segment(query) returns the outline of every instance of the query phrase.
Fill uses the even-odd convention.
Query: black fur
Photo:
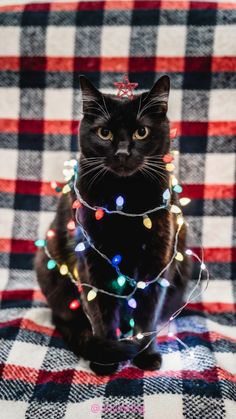
[[[83,117],[80,129],[80,174],[78,185],[82,197],[92,205],[106,206],[110,209],[115,209],[115,198],[121,194],[125,199],[124,212],[140,213],[163,204],[162,194],[169,184],[169,173],[164,169],[156,169],[157,165],[162,164],[161,157],[170,151],[169,122],[166,114],[169,89],[169,78],[165,76],[158,80],[151,90],[130,100],[100,93],[85,77],[81,76],[81,86],[83,97]],[[91,368],[98,374],[107,374],[113,372],[118,368],[119,362],[130,360],[140,368],[152,370],[160,368],[161,358],[154,339],[149,346],[150,337],[141,340],[117,341],[116,328],[125,333],[130,329],[129,318],[133,317],[135,321],[134,333],[156,330],[161,321],[167,319],[181,305],[184,290],[186,286],[186,260],[180,263],[175,261],[164,275],[172,285],[168,290],[163,307],[159,307],[161,288],[157,283],[136,292],[137,308],[132,312],[126,301],[99,293],[93,301],[88,302],[86,298],[89,288],[84,287],[81,297],[82,305],[77,311],[71,311],[68,307],[69,302],[78,296],[78,291],[68,278],[62,277],[57,269],[49,271],[46,266],[48,259],[42,249],[36,256],[36,267],[39,283],[52,309],[54,321],[70,348],[78,355],[90,360]],[[93,211],[83,207],[79,212],[80,220],[98,249],[111,258],[117,254],[123,255],[120,268],[123,273],[139,280],[153,279],[167,264],[172,254],[176,229],[176,216],[164,209],[151,214],[152,230],[144,228],[141,217],[133,218],[116,215],[106,215],[99,221],[95,220]],[[67,222],[76,215],[71,205],[76,197],[73,191],[60,197],[56,216],[51,226],[57,234],[48,243],[49,251],[59,263],[67,263],[71,271],[78,264],[80,280],[111,292],[118,292],[114,287],[117,275],[113,267],[90,247],[81,255],[75,254],[74,249],[76,242],[67,229]],[[139,126],[148,126],[150,131],[148,137],[143,140],[133,140],[132,136]],[[98,127],[107,127],[113,134],[112,141],[100,139],[97,133]],[[185,242],[185,225],[180,232],[178,250],[184,254]],[[141,171],[147,156],[155,158],[149,173]],[[91,158],[105,158],[97,162],[107,168],[99,175],[100,168],[89,164]],[[130,285],[126,285],[122,293],[127,294],[132,290]],[[176,202],[177,197],[173,194],[172,203]],[[138,119],[137,114],[141,109],[142,113]]]

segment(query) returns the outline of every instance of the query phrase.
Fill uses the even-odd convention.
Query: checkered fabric
[[[236,272],[235,199],[234,192],[235,169],[236,97],[236,4],[206,3],[182,1],[105,1],[95,2],[32,4],[17,6],[0,7],[0,260],[0,294],[1,300],[0,323],[0,415],[2,419],[17,418],[49,419],[96,418],[146,418],[232,419],[236,417],[236,326],[235,315],[236,283],[232,280]],[[183,187],[183,195],[193,199],[184,211],[189,225],[189,246],[199,253],[202,245],[211,276],[210,285],[205,293],[192,302],[175,322],[173,331],[189,348],[184,347],[178,340],[164,335],[158,339],[164,362],[160,371],[144,372],[130,365],[112,376],[98,377],[91,372],[86,361],[77,359],[65,344],[51,322],[51,313],[38,287],[31,265],[35,250],[34,239],[42,238],[54,215],[58,196],[50,187],[50,180],[62,181],[63,162],[76,156],[80,102],[78,75],[84,74],[105,92],[115,92],[113,83],[120,80],[125,72],[129,73],[130,80],[139,83],[139,89],[148,89],[161,74],[168,74],[171,79],[169,118],[179,132],[173,146],[179,149],[179,177]],[[196,283],[198,265],[195,265],[190,287]],[[201,289],[206,285],[203,278]]]

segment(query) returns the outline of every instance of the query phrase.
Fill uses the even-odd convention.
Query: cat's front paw
[[[134,365],[143,370],[148,370],[153,371],[159,369],[160,369],[161,365],[162,359],[161,355],[157,352],[151,353],[145,353],[145,352],[138,355],[133,359],[133,361]]]
[[[109,375],[117,371],[119,366],[119,363],[107,364],[108,365],[99,364],[95,362],[91,361],[90,363],[90,367],[94,373],[95,372],[98,375],[102,376],[107,375]]]

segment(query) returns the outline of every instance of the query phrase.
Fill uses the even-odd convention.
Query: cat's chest
[[[95,219],[94,214],[86,213],[83,218],[85,227],[92,241],[99,250],[108,253],[109,255],[122,254],[131,257],[143,257],[147,252],[151,253],[154,248],[161,246],[162,241],[168,233],[168,220],[165,213],[159,215],[155,214],[149,217],[151,227],[145,223],[145,217],[128,217],[115,214],[106,214],[99,220]]]

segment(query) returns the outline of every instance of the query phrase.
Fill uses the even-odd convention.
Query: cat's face
[[[83,117],[80,128],[80,147],[83,158],[83,160],[87,160],[87,165],[105,169],[116,174],[118,176],[130,176],[139,171],[144,170],[148,163],[150,168],[155,162],[161,164],[161,156],[167,152],[169,148],[169,124],[166,116],[169,90],[169,78],[166,76],[161,77],[155,84],[150,91],[137,96],[134,99],[122,98],[112,95],[103,94],[96,89],[87,78],[81,75],[80,80],[82,93],[83,105]]]

